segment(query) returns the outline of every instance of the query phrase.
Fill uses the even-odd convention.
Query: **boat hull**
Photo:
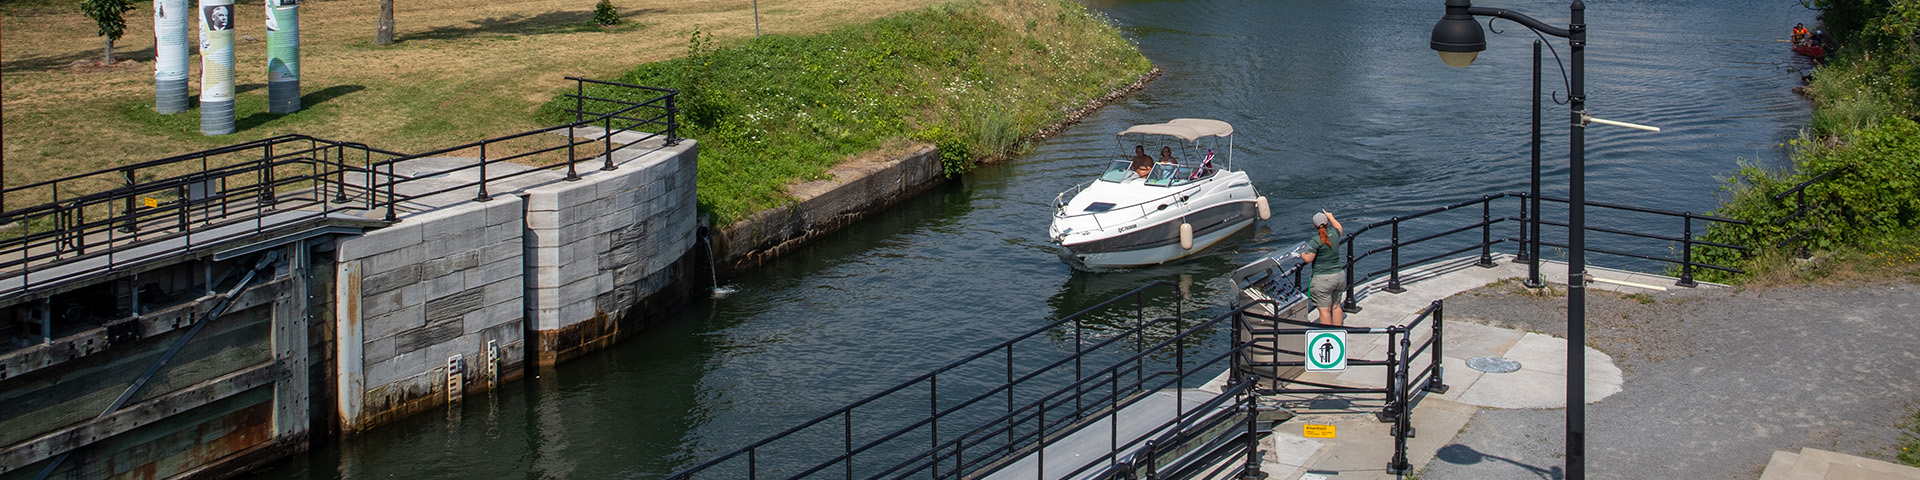
[[[1251,225],[1258,214],[1256,203],[1250,200],[1223,203],[1182,216],[1171,217],[1157,224],[1136,228],[1120,234],[1076,243],[1064,243],[1062,255],[1071,261],[1090,268],[1112,268],[1158,264],[1181,258],[1200,251]],[[1183,248],[1180,244],[1179,226],[1183,223],[1191,225],[1193,232],[1193,248]]]

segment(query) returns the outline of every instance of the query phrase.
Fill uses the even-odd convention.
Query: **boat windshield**
[[[1175,186],[1184,185],[1210,176],[1214,173],[1212,168],[1203,170],[1198,167],[1163,163],[1155,166],[1147,179],[1148,185],[1163,186]]]
[[[1127,160],[1116,160],[1109,164],[1106,170],[1100,178],[1103,181],[1118,183],[1135,176],[1129,169],[1131,162]]]

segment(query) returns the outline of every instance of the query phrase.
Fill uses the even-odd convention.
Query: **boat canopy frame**
[[[1193,118],[1178,118],[1164,123],[1135,125],[1115,134],[1115,138],[1123,157],[1132,157],[1127,144],[1143,145],[1147,143],[1161,144],[1163,142],[1129,142],[1129,134],[1144,137],[1169,137],[1182,140],[1182,142],[1166,142],[1181,144],[1183,156],[1197,160],[1203,159],[1199,151],[1203,142],[1213,144],[1209,147],[1217,147],[1221,141],[1225,143],[1225,159],[1224,166],[1215,168],[1232,169],[1234,152],[1233,141],[1234,128],[1228,123],[1220,120]],[[1188,152],[1189,147],[1194,151]]]

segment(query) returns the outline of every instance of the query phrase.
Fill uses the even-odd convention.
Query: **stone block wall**
[[[714,255],[724,272],[747,269],[779,256],[817,237],[827,234],[933,187],[945,181],[937,150],[931,145],[923,145],[901,156],[870,161],[852,161],[835,166],[828,174],[832,178],[804,183],[789,189],[797,205],[771,208],[713,231]]]
[[[411,204],[432,206],[400,216],[400,222],[339,239],[334,255],[333,310],[335,400],[343,433],[351,433],[449,402],[449,358],[458,354],[462,393],[485,389],[523,375],[529,365],[546,366],[605,347],[681,306],[698,286],[689,281],[697,266],[696,148],[692,140],[678,144],[616,151],[616,169],[580,168],[578,180],[566,180],[561,171],[531,171],[499,186],[490,201],[478,202],[464,196],[415,198]],[[448,182],[472,181],[447,174],[420,177]],[[499,374],[489,381],[489,365]]]
[[[524,350],[523,199],[502,195],[488,202],[463,203],[405,217],[400,223],[342,239],[338,245],[335,324],[340,352],[336,356],[342,429],[350,432],[446,402],[449,357],[460,354],[465,390],[491,388],[486,378],[489,341],[498,346],[500,381],[519,373]]]
[[[551,365],[603,347],[658,319],[664,310],[684,302],[693,289],[687,280],[698,264],[694,246],[698,229],[696,187],[697,149],[689,139],[676,148],[657,150],[620,163],[617,170],[582,172],[581,180],[543,185],[525,190],[526,206],[527,311],[536,365]]]

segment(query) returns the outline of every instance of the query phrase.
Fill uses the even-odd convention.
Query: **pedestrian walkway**
[[[1449,388],[1444,394],[1420,393],[1410,414],[1414,435],[1408,442],[1408,458],[1414,473],[1425,467],[1482,408],[1564,408],[1567,344],[1563,338],[1454,320],[1443,325],[1442,379]],[[1295,418],[1275,426],[1274,434],[1265,439],[1263,469],[1272,479],[1396,479],[1386,470],[1394,448],[1389,423],[1381,423],[1375,415],[1385,403],[1379,395],[1272,395],[1263,400],[1293,413]],[[1497,255],[1494,268],[1477,267],[1472,256],[1403,271],[1400,294],[1385,293],[1385,278],[1355,288],[1362,311],[1346,316],[1346,326],[1385,327],[1410,323],[1431,302],[1498,281],[1526,277],[1527,266],[1508,255]],[[1586,403],[1598,402],[1623,390],[1624,375],[1605,352],[1586,348]],[[1588,266],[1592,289],[1632,293],[1669,288],[1678,279]],[[1303,373],[1301,380],[1378,389],[1387,383],[1385,366],[1350,367],[1342,373]],[[1387,351],[1386,336],[1354,337],[1351,358],[1384,359]],[[1500,357],[1518,363],[1518,369],[1507,373],[1486,373],[1468,367],[1468,358]],[[1541,262],[1541,279],[1552,284],[1567,277],[1565,263]],[[1333,438],[1306,437],[1306,425],[1332,426]],[[1413,344],[1421,343],[1430,332],[1415,328]],[[1410,365],[1416,372],[1427,366],[1423,356]],[[1701,283],[1702,289],[1720,286]]]

